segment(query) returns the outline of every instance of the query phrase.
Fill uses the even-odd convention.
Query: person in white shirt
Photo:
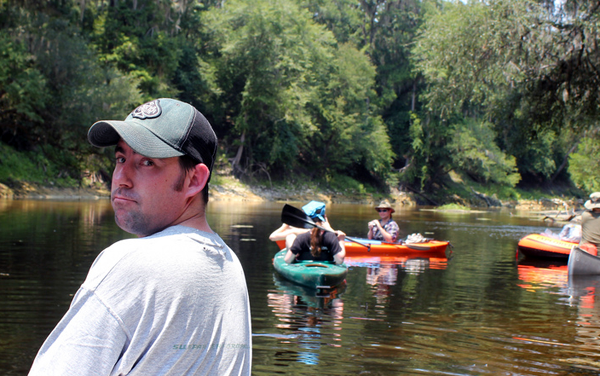
[[[116,164],[112,178],[111,199],[116,222],[122,229],[139,237],[117,242],[103,251],[94,262],[85,280],[76,294],[68,311],[43,344],[36,357],[29,374],[33,376],[72,375],[250,375],[252,351],[249,298],[243,269],[236,255],[208,225],[205,214],[208,198],[208,185],[217,148],[217,138],[207,119],[191,105],[172,99],[156,99],[137,108],[123,121],[100,121],[93,124],[88,133],[90,143],[98,147],[115,146]]]

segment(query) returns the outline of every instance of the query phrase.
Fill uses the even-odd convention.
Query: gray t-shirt
[[[243,270],[237,257],[217,234],[203,232],[185,226],[175,226],[148,237],[119,241],[103,251],[94,262],[86,279],[75,296],[68,311],[41,347],[30,371],[29,376],[71,375],[250,375],[252,351],[249,298]]]

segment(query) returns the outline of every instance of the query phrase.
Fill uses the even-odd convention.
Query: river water
[[[328,375],[600,375],[600,299],[597,279],[568,279],[565,264],[515,259],[515,249],[520,236],[545,231],[545,223],[509,209],[464,213],[444,213],[420,208],[398,209],[394,216],[404,236],[414,233],[449,241],[454,247],[444,258],[384,260],[372,259],[351,260],[346,283],[323,298],[282,280],[271,266],[272,258],[279,248],[267,239],[270,232],[279,227],[282,203],[233,202],[217,201],[209,203],[208,217],[210,225],[236,252],[245,270],[251,299],[253,343],[253,374]],[[109,201],[72,201],[2,200],[0,204],[0,375],[26,375],[38,348],[64,313],[97,254],[115,241],[130,237],[115,225]],[[364,205],[332,204],[326,209],[332,226],[356,237],[365,237],[367,221],[378,217],[372,207]],[[290,203],[300,208],[304,203]]]

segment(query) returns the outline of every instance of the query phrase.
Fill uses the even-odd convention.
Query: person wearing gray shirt
[[[125,231],[137,235],[137,239],[122,240],[105,249],[95,260],[85,280],[76,294],[67,312],[43,344],[34,361],[29,375],[250,375],[252,352],[249,298],[243,269],[236,255],[208,225],[205,214],[208,197],[208,187],[217,147],[217,138],[205,117],[191,105],[172,99],[156,99],[137,108],[123,121],[100,121],[93,124],[88,133],[90,143],[98,147],[115,146],[116,164],[112,179],[111,198],[116,223]]]

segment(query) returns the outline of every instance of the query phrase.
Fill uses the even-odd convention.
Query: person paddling
[[[587,210],[582,213],[581,219],[582,233],[581,240],[578,247],[593,255],[597,255],[597,248],[600,243],[600,192],[595,192],[590,195],[590,199],[585,202],[584,206]]]
[[[399,231],[399,225],[392,219],[392,215],[395,211],[387,200],[384,200],[374,209],[379,213],[380,219],[370,221],[368,225],[369,229],[368,235],[368,239],[381,240],[390,243],[395,243],[397,239]]]
[[[271,233],[269,237],[269,240],[276,242],[281,240],[285,240],[285,245],[287,249],[290,249],[297,235],[304,233],[309,232],[309,229],[301,227],[295,227],[290,225],[284,222],[280,227]],[[325,214],[325,204],[320,202],[312,201],[303,207],[310,211],[316,208],[323,208],[323,212],[322,216],[324,219],[324,221],[320,223],[320,226],[330,231],[334,232]]]
[[[345,234],[341,231],[327,231],[314,227],[308,232],[301,233],[295,237],[285,256],[284,260],[288,263],[292,263],[297,260],[331,261],[341,265],[344,261],[345,255],[345,244],[344,246]],[[301,208],[319,227],[325,225],[330,228],[327,222],[325,214],[325,204],[317,201],[312,201]]]

